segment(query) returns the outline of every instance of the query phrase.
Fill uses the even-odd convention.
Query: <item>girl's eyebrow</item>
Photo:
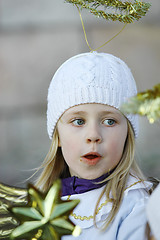
[[[109,114],[116,115],[120,115],[120,113],[119,112],[111,111],[103,111],[98,114],[102,116],[103,115],[111,115]]]
[[[67,115],[87,115],[87,112],[83,111],[75,111],[71,112],[65,114]]]

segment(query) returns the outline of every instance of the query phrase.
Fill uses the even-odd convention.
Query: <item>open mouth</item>
[[[88,159],[94,159],[100,156],[98,155],[93,154],[90,154],[83,156]]]
[[[82,161],[90,165],[96,165],[100,160],[102,156],[100,154],[96,153],[89,153],[84,155],[83,155],[81,159],[82,159]]]

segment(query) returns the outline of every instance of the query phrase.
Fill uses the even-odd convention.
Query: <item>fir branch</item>
[[[91,0],[64,0],[67,2],[77,6],[80,7],[81,11],[83,8],[88,9],[91,13],[97,17],[101,17],[105,19],[106,20],[119,21],[125,23],[131,23],[135,21],[137,21],[143,16],[145,16],[151,5],[152,4],[148,3],[142,2],[138,0],[134,0],[133,3],[128,1],[124,2],[123,2],[119,0],[99,0],[95,1]],[[108,13],[107,10],[112,8],[113,12],[115,9],[115,13]],[[119,13],[116,12],[119,11]]]
[[[130,99],[128,103],[123,104],[122,108],[121,109],[123,112],[128,113],[138,114],[143,116],[147,116],[148,119],[150,123],[153,123],[159,119],[160,119],[160,84],[158,84],[152,89],[148,90],[144,92],[139,93],[134,97]]]

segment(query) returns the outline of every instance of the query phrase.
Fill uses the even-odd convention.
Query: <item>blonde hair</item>
[[[42,164],[38,169],[39,170],[43,169],[42,173],[40,175],[37,180],[35,185],[40,189],[45,192],[46,191],[50,188],[53,183],[54,180],[58,179],[63,172],[66,164],[65,163],[61,150],[58,146],[58,133],[57,129],[55,129],[52,140],[51,145],[49,151],[44,160]]]
[[[102,229],[106,229],[113,220],[117,213],[121,204],[127,181],[128,177],[132,169],[132,173],[142,180],[143,176],[135,160],[135,139],[133,130],[131,124],[127,119],[128,128],[128,132],[123,152],[122,157],[115,169],[104,181],[108,181],[102,193],[97,202],[95,211],[94,216],[94,223],[96,226],[96,214],[101,198],[105,194],[108,200],[108,201],[112,202],[112,208],[110,213],[106,220],[106,221]],[[35,185],[43,191],[47,191],[52,184],[54,180],[61,177],[65,177],[69,174],[69,170],[66,164],[62,154],[61,149],[58,145],[58,133],[57,128],[54,132],[52,141],[50,149],[44,161],[40,167],[43,170]],[[110,194],[110,193],[112,193],[112,198]]]

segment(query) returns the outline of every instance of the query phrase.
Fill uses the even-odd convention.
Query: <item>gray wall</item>
[[[48,86],[53,74],[60,64],[68,58],[76,54],[89,50],[85,42],[83,33],[77,9],[61,0],[1,0],[0,3],[0,108],[0,181],[10,184],[20,186],[25,186],[24,180],[33,173],[32,169],[38,167],[43,160],[49,149],[50,141],[48,138],[46,128],[46,102]],[[128,64],[132,71],[137,83],[139,91],[145,90],[160,82],[159,78],[160,74],[160,1],[156,0],[152,2],[152,8],[145,18],[136,23],[128,25],[122,33],[99,51],[109,52],[123,59]],[[160,176],[160,127],[159,123],[150,125],[145,118],[140,118],[140,133],[137,142],[137,158],[142,168],[147,175]],[[82,14],[87,33],[88,39],[92,48],[98,47],[117,33],[123,26],[123,24],[107,22],[105,20],[97,19],[84,10]]]

